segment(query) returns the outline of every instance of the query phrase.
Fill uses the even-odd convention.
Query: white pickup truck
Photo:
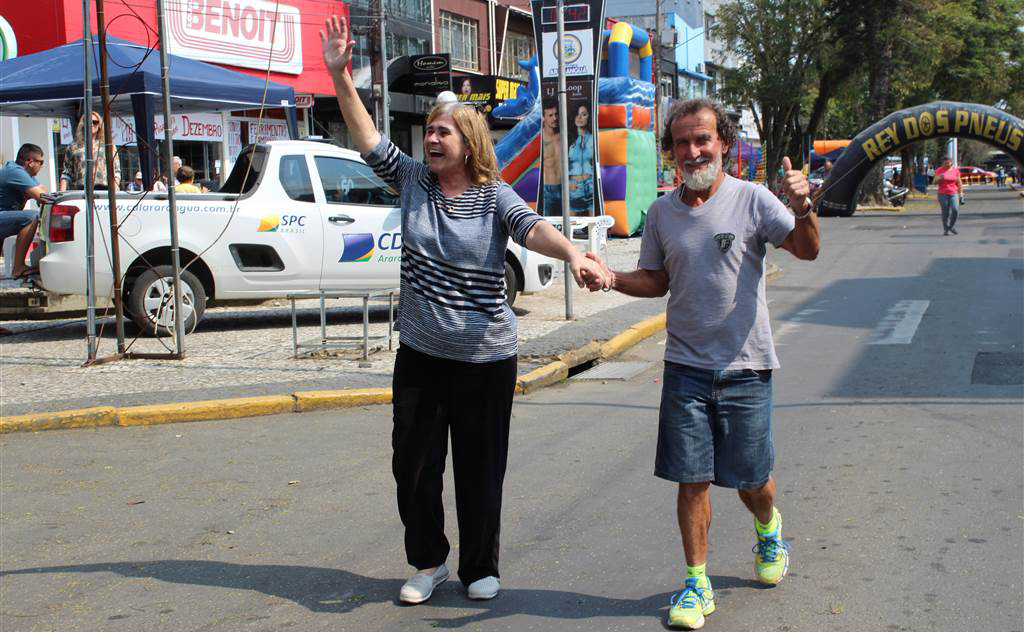
[[[399,198],[353,151],[314,141],[274,141],[245,147],[221,190],[209,194],[176,194],[183,289],[183,322],[187,332],[192,330],[211,301],[269,299],[303,291],[398,287],[402,242]],[[172,275],[167,193],[117,193],[121,269],[126,312],[142,330],[166,336],[173,326]],[[54,293],[84,295],[86,291],[86,219],[84,193],[76,192],[59,195],[42,208],[40,231],[45,248],[39,263],[41,286]],[[555,261],[509,241],[506,251],[506,297],[510,305],[519,292],[536,292],[550,285]],[[109,240],[109,205],[103,191],[97,191],[95,226],[96,295],[101,298],[113,294]]]

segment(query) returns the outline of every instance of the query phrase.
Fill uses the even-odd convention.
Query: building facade
[[[408,72],[410,56],[446,52],[450,57],[455,91],[460,92],[467,76],[474,95],[490,95],[473,103],[487,112],[498,101],[511,98],[529,75],[517,64],[536,55],[529,0],[353,0],[349,3],[332,0],[165,0],[169,52],[293,87],[306,108],[299,115],[300,135],[328,136],[348,147],[352,142],[340,114],[332,84],[322,62],[319,32],[329,15],[349,15],[356,47],[351,70],[359,92],[368,108],[386,111],[393,140],[412,155],[422,158],[422,140],[425,118],[437,95],[411,94],[401,89],[402,74]],[[205,113],[204,120],[220,123],[221,133],[201,138],[175,140],[174,152],[196,169],[198,179],[211,180],[225,177],[242,145],[287,134],[282,111],[268,108],[261,112]],[[4,51],[24,56],[77,41],[83,37],[82,2],[67,0],[53,0],[45,4],[5,3],[0,16],[14,36]],[[4,117],[0,111],[0,157],[10,160],[23,141],[42,145],[48,160],[41,178],[48,190],[56,189],[62,151],[70,142],[75,121]],[[156,46],[156,0],[139,0],[131,3],[106,3],[107,35],[149,46]],[[120,149],[122,182],[130,182],[138,163],[133,144]],[[396,90],[384,90],[382,58],[387,59],[387,83]],[[116,133],[115,143],[132,135]],[[96,15],[93,7],[92,32],[96,32]],[[283,17],[274,23],[274,11]],[[493,123],[500,130],[504,122]]]
[[[233,71],[289,85],[311,105],[314,95],[333,95],[333,87],[323,65],[318,33],[328,13],[348,14],[345,3],[319,0],[288,0],[278,4],[261,0],[165,0],[168,53],[222,66]],[[283,110],[267,107],[262,113],[249,111],[195,115],[206,124],[192,127],[177,119],[172,123],[179,129],[195,128],[202,133],[175,139],[174,152],[195,169],[199,180],[216,180],[224,176],[244,143],[288,136]],[[69,0],[55,0],[44,3],[5,3],[0,13],[16,43],[17,55],[23,56],[80,41],[83,37],[82,2]],[[47,159],[40,181],[50,190],[56,190],[63,147],[71,143],[76,120],[0,117],[0,155],[9,160],[22,142],[31,142],[43,146]],[[106,35],[147,46],[156,47],[156,0],[139,0],[131,3],[107,3],[105,9]],[[121,182],[130,182],[139,162],[129,121],[113,121],[114,143],[121,143]],[[300,113],[300,129],[309,130],[313,123],[308,108]],[[92,4],[91,31],[95,37],[97,20]]]

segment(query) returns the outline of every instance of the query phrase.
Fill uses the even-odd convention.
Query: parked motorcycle
[[[893,184],[888,180],[883,180],[883,193],[889,202],[895,206],[903,206],[909,191],[908,187],[897,186]]]

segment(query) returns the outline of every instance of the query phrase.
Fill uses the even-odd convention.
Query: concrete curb
[[[154,425],[168,423],[203,421],[218,419],[228,419],[293,412],[295,407],[295,398],[291,395],[282,395],[198,401],[185,403],[149,405],[120,408],[117,412],[117,425],[124,426]]]
[[[904,207],[894,207],[872,206],[857,206],[857,212],[883,212],[900,213],[904,212]]]
[[[55,429],[101,427],[115,425],[117,418],[117,408],[107,406],[59,412],[30,414],[0,418],[0,433],[49,430]]]
[[[306,412],[318,410],[332,409],[381,404],[390,404],[392,400],[392,390],[388,388],[370,388],[366,389],[356,389],[341,391],[334,390],[324,391],[306,391],[294,393],[294,412]]]
[[[0,433],[112,426],[132,426],[242,418],[287,413],[296,413],[392,403],[391,388],[316,391],[303,391],[285,395],[196,401],[192,402],[124,407],[99,407],[48,413],[38,413],[0,418]],[[665,312],[637,323],[605,342],[592,341],[581,347],[557,355],[556,360],[518,377],[515,389],[517,394],[527,394],[567,379],[570,369],[590,362],[612,358],[665,329],[667,318]],[[774,280],[782,276],[782,269],[769,263],[765,282]]]

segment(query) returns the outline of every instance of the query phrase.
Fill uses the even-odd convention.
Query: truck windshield
[[[251,145],[242,149],[228,178],[218,192],[223,193],[232,193],[244,195],[252,191],[260,180],[267,162],[268,147],[261,145]]]

